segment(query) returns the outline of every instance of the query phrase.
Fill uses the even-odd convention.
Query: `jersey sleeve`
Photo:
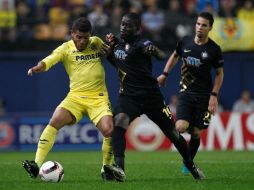
[[[94,36],[91,41],[91,45],[96,47],[98,50],[102,45],[104,43],[102,39],[96,36]]]
[[[214,69],[215,68],[218,68],[223,67],[224,63],[224,60],[222,54],[221,48],[218,46],[218,48],[216,50],[216,56],[217,54],[216,60],[213,64]]]
[[[47,71],[53,66],[64,59],[64,54],[66,50],[66,48],[65,44],[63,44],[57,48],[48,56],[41,61],[44,62],[46,67],[45,71]]]
[[[150,40],[146,39],[144,39],[140,41],[140,44],[139,44],[142,50],[142,52],[145,52],[147,47],[150,45],[154,45],[153,44]]]
[[[177,55],[181,57],[182,55],[182,44],[183,44],[182,40],[177,42],[175,50],[176,50]]]

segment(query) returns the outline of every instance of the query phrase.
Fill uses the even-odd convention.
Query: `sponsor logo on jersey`
[[[125,59],[127,55],[125,52],[126,51],[120,50],[116,50],[114,53],[116,58],[121,60],[125,60]]]
[[[81,55],[77,55],[76,57],[76,61],[85,61],[98,58],[99,57],[99,53],[93,53],[95,54]]]
[[[184,59],[186,64],[190,66],[198,67],[203,63],[200,61],[201,60],[196,58],[189,56],[188,57]]]

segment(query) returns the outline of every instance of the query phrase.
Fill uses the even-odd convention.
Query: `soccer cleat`
[[[120,182],[124,182],[126,180],[126,176],[124,172],[120,167],[112,165],[113,166],[109,165],[104,165],[104,171],[114,177],[114,179],[115,179]]]
[[[36,178],[38,176],[39,172],[39,168],[37,164],[36,165],[35,161],[30,161],[26,160],[22,162],[22,164],[25,169],[31,178]]]
[[[103,173],[102,171],[101,176],[104,182],[105,181],[113,181],[114,179],[114,178],[111,174],[104,172]]]
[[[203,172],[199,167],[194,164],[194,169],[195,173],[194,171],[196,177],[194,177],[195,179],[200,180],[204,180],[205,178],[205,176]]]
[[[182,173],[185,175],[189,175],[190,173],[190,172],[187,167],[186,167],[184,163],[182,165]]]
[[[103,171],[101,172],[101,176],[104,182],[105,181],[113,181],[114,179],[114,177],[111,172],[105,171]],[[104,168],[102,169],[104,170]]]
[[[201,180],[205,179],[205,175],[204,174],[200,168],[198,168],[198,166],[192,162],[191,164],[189,163],[184,162],[186,163],[184,163],[185,165],[192,175],[196,180]]]

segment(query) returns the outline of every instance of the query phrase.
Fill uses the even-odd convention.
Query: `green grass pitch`
[[[228,151],[216,152],[204,152],[200,151],[197,156],[196,161],[205,173],[207,178],[202,181],[196,181],[190,176],[183,176],[181,172],[181,158],[177,152],[162,151],[150,152],[134,152],[130,151],[126,153],[126,169],[127,181],[123,183],[115,182],[103,182],[100,177],[101,159],[101,152],[83,151],[85,152],[51,152],[46,160],[54,160],[58,161],[63,165],[65,172],[64,180],[60,183],[46,183],[38,179],[33,180],[28,177],[21,165],[22,160],[27,159],[32,159],[35,153],[29,152],[5,152],[0,153],[0,190],[7,190],[11,189],[20,190],[108,190],[112,190],[116,189],[125,190],[186,190],[249,190],[254,188],[254,152],[241,151],[237,152]]]

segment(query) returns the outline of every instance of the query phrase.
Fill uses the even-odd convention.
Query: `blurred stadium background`
[[[193,34],[193,28],[197,14],[202,10],[210,11],[216,18],[211,36],[222,48],[225,61],[225,79],[218,99],[223,109],[214,116],[208,130],[203,133],[200,150],[254,150],[254,116],[253,111],[248,113],[232,111],[233,104],[240,96],[242,91],[247,90],[254,96],[254,9],[252,0],[111,0],[0,0],[0,145],[0,151],[35,151],[38,139],[55,108],[65,96],[68,91],[68,79],[63,67],[60,63],[46,73],[36,75],[31,78],[27,76],[27,70],[59,45],[70,38],[68,26],[76,17],[87,16],[94,26],[93,34],[105,39],[105,35],[109,32],[117,33],[122,15],[131,11],[139,12],[142,16],[142,34],[150,39],[166,52],[170,54],[175,46],[176,42],[184,36]],[[102,142],[102,136],[85,117],[76,127],[70,127],[60,130],[54,150],[99,150]],[[163,136],[156,126],[143,116],[132,124],[127,134],[128,148],[134,150],[152,151],[161,149],[170,150],[174,149],[171,145]],[[107,84],[113,106],[114,107],[118,93],[118,85],[116,71],[105,61]],[[169,76],[167,86],[161,89],[168,104],[170,97],[178,92],[180,66],[178,65]],[[154,60],[154,75],[157,76],[162,70],[165,63]]]
[[[183,177],[180,171],[181,161],[179,156],[170,142],[166,140],[157,127],[144,115],[132,123],[126,135],[128,150],[126,160],[128,179],[126,184],[121,185],[121,189],[215,189],[253,189],[254,112],[254,106],[249,102],[249,112],[231,110],[234,104],[240,97],[242,92],[246,90],[254,96],[254,4],[253,0],[0,0],[0,172],[0,189],[56,189],[53,185],[29,181],[21,166],[21,161],[25,159],[33,159],[39,137],[55,108],[66,95],[68,91],[68,78],[62,65],[58,64],[48,72],[31,77],[27,77],[27,70],[59,45],[70,38],[69,26],[76,17],[85,16],[89,18],[94,27],[93,34],[105,39],[105,35],[109,32],[117,33],[122,15],[131,11],[139,12],[142,16],[142,34],[151,40],[169,55],[175,47],[176,42],[184,36],[193,34],[193,28],[197,14],[202,10],[210,11],[216,18],[211,36],[222,48],[225,61],[225,76],[223,86],[219,95],[220,110],[212,119],[209,129],[203,132],[200,150],[204,150],[197,155],[197,163],[204,169],[208,179],[202,183],[193,183],[192,177]],[[59,132],[53,152],[48,156],[48,160],[56,160],[63,164],[66,172],[65,180],[58,186],[62,189],[114,189],[116,184],[98,182],[101,163],[101,149],[102,136],[88,119],[84,118],[81,122],[75,126],[62,128]],[[161,89],[167,102],[171,105],[172,95],[177,94],[180,72],[180,63],[169,76],[167,86]],[[106,78],[111,100],[114,107],[118,93],[117,75],[113,67],[105,60]],[[154,60],[154,76],[160,74],[165,63]]]

